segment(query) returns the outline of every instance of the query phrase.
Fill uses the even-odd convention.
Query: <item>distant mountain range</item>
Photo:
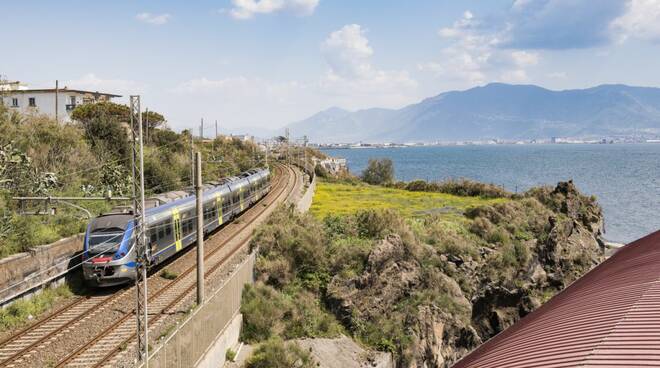
[[[314,142],[420,142],[501,139],[528,139],[558,137],[596,137],[626,135],[638,135],[653,136],[660,134],[660,88],[634,87],[623,85],[603,85],[586,89],[555,91],[532,85],[514,85],[494,83],[481,87],[477,87],[463,91],[446,92],[400,109],[372,108],[353,112],[335,107],[320,112],[304,120],[287,125],[294,136],[306,135]]]

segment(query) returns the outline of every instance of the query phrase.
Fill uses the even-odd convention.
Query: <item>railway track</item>
[[[0,367],[12,367],[20,365],[35,354],[79,328],[83,322],[92,321],[104,313],[125,309],[127,300],[132,303],[133,287],[128,287],[107,296],[98,296],[80,297],[68,303],[48,316],[13,335],[0,343]],[[287,199],[296,186],[297,173],[287,166],[278,166],[279,175],[272,185],[271,193],[239,217],[242,221],[246,217],[250,219],[237,226],[226,226],[208,239],[221,238],[216,246],[209,247],[205,259],[210,268],[205,272],[205,276],[210,275],[246,243],[249,241],[249,235],[239,246],[218,262],[215,256],[225,245],[237,237],[258,218],[260,214],[279,202],[283,196]],[[100,355],[104,358],[123,349],[123,344],[134,337],[135,325],[134,310],[130,309],[122,312],[122,317],[99,333],[92,339],[58,362],[56,366],[97,366],[85,351],[92,350],[98,361]],[[195,285],[195,264],[187,253],[167,264],[168,268],[183,263],[192,263],[175,280],[166,280],[153,274],[149,277],[150,303],[149,307],[150,323],[153,318],[160,319],[164,312],[183,300]],[[107,346],[108,353],[104,355],[94,348],[98,342],[100,347]],[[49,361],[49,365],[53,366],[55,362]],[[176,292],[185,289],[184,293]],[[264,207],[258,205],[264,202]],[[282,175],[285,171],[289,175]]]

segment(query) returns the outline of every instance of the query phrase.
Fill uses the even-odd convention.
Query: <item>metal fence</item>
[[[195,310],[167,339],[163,344],[150,355],[149,362],[149,368],[184,368],[196,366],[220,334],[224,332],[240,309],[242,291],[245,284],[253,283],[253,270],[256,253],[252,252],[246,260],[242,262],[222,286],[200,307]],[[218,362],[219,367],[224,362]]]

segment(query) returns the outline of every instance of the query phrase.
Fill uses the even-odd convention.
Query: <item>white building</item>
[[[43,114],[55,119],[57,114],[58,121],[63,122],[71,122],[71,113],[76,106],[84,104],[109,101],[113,98],[117,98],[122,96],[112,94],[73,89],[70,89],[66,87],[57,89],[53,88],[49,89],[30,89],[18,82],[5,82],[0,84],[0,91],[1,101],[5,106],[24,114]]]

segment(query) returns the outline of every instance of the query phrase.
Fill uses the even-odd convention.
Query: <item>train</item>
[[[82,258],[83,277],[86,283],[94,287],[116,286],[132,282],[136,279],[136,259],[134,229],[134,217],[132,207],[117,207],[112,210],[91,220],[87,227],[84,239]],[[145,226],[148,264],[150,268],[159,265],[188,247],[197,240],[196,209],[196,197],[193,188],[185,190],[167,192],[145,199]],[[271,187],[271,174],[268,168],[257,168],[242,173],[237,176],[203,184],[203,227],[205,235],[213,231],[234,218],[257,202],[269,192]]]

